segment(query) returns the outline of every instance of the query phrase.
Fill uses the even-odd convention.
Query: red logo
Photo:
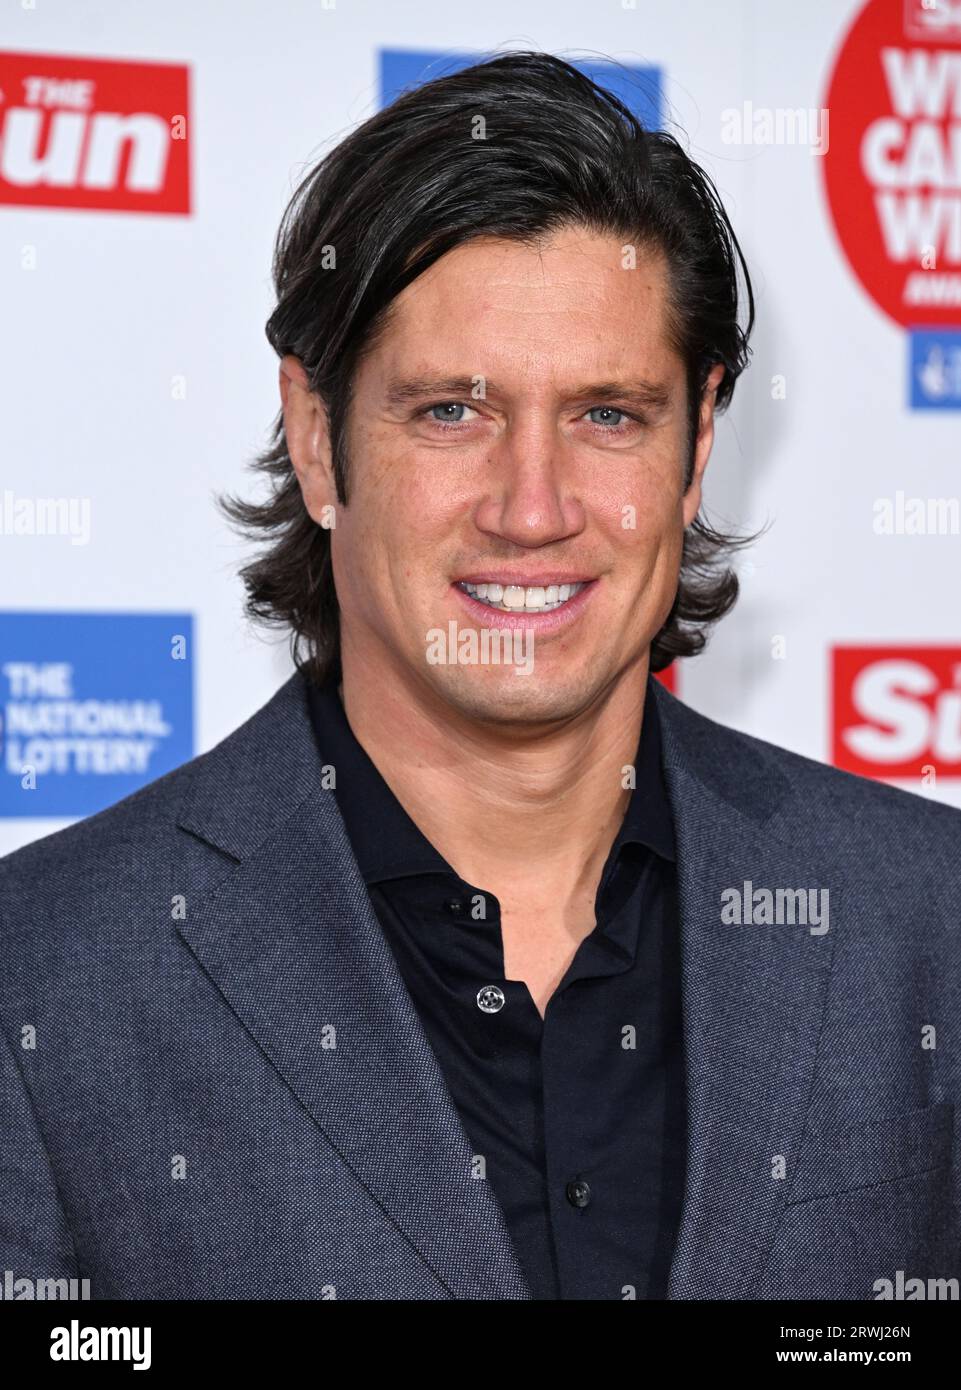
[[[190,213],[188,68],[181,65],[0,52],[0,204],[184,214]]]
[[[961,37],[961,9],[956,0],[904,0],[905,11],[904,20],[905,34],[912,38],[931,39],[939,39],[947,35],[957,38]]]
[[[857,774],[884,779],[919,777],[926,768],[933,768],[940,777],[961,777],[961,647],[838,647],[833,650],[833,763],[838,767]]]
[[[654,678],[658,680],[671,692],[677,694],[677,684],[676,677],[677,667],[676,662],[672,662],[665,668],[658,672],[654,673]]]
[[[838,237],[854,274],[881,309],[904,327],[961,325],[961,6],[954,0],[868,0],[844,39],[828,83],[829,141],[823,160],[826,193]]]

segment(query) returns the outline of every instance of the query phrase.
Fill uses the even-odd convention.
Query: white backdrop
[[[956,400],[920,410],[907,402],[907,333],[867,295],[842,249],[829,212],[819,154],[808,144],[732,142],[732,111],[819,111],[843,37],[862,5],[838,0],[773,5],[755,0],[679,0],[675,3],[485,0],[484,5],[300,0],[36,0],[0,13],[0,300],[2,304],[0,576],[0,664],[9,738],[0,816],[0,853],[66,824],[72,816],[44,814],[43,793],[24,787],[9,747],[14,664],[73,661],[99,699],[164,696],[167,721],[180,719],[173,762],[210,747],[266,700],[290,671],[286,641],[262,637],[244,619],[237,567],[245,551],[212,504],[215,491],[252,489],[242,466],[263,443],[278,406],[276,361],[262,330],[273,303],[269,272],[273,238],[287,198],[306,167],[378,106],[380,50],[489,55],[493,49],[540,48],[570,59],[655,65],[663,75],[663,120],[717,182],[752,271],[758,310],[751,364],[719,429],[708,477],[707,502],[713,518],[767,532],[742,563],[743,595],[704,653],[677,674],[681,698],[715,718],[818,759],[832,760],[832,647],[946,648],[930,680],[919,677],[916,709],[942,708],[942,743],[917,761],[938,766],[937,778],[910,774],[900,784],[961,806],[961,748],[951,749],[953,668],[961,669],[959,535],[878,535],[875,504],[894,495],[957,498],[961,435]],[[190,212],[44,205],[13,159],[14,108],[24,105],[20,56],[41,76],[55,57],[176,65],[189,70]],[[71,621],[90,614],[164,615],[164,634],[186,637],[190,679],[170,687],[124,663],[150,628],[112,629]],[[43,498],[87,500],[89,529],[43,536],[30,531],[30,501]],[[99,774],[72,769],[51,773],[82,802]],[[959,44],[949,25],[940,32],[946,52]],[[193,727],[184,711],[193,690]],[[46,630],[42,614],[64,620]]]

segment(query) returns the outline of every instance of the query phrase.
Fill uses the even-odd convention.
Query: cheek
[[[447,496],[432,477],[411,456],[395,454],[388,460],[382,445],[380,454],[366,453],[356,475],[356,485],[352,488],[349,507],[340,513],[334,541],[335,570],[339,559],[341,570],[350,574],[349,585],[363,606],[385,612],[393,608],[397,594],[403,590],[407,609],[416,601],[416,592],[406,585],[411,576],[428,572],[444,544],[450,541],[453,514]]]
[[[649,550],[670,542],[672,537],[683,530],[682,495],[671,481],[658,476],[635,473],[606,490],[604,496],[588,500],[589,508],[600,525],[620,544]]]
[[[408,440],[400,439],[389,429],[374,429],[358,440],[357,450],[359,464],[356,494],[365,511],[380,518],[393,530],[407,518],[426,518],[447,508],[457,486],[458,476],[453,460],[439,452],[420,452]],[[476,464],[472,470],[463,469],[462,483],[477,476]]]
[[[673,525],[679,517],[683,498],[683,481],[681,460],[672,438],[662,437],[639,450],[620,454],[614,451],[603,454],[592,468],[597,470],[598,486],[592,489],[592,500],[604,514],[619,516],[633,507],[638,519],[638,525],[655,532]]]

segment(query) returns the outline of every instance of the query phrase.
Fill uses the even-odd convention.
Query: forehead
[[[388,322],[371,355],[368,368],[374,378],[426,366],[517,379],[558,381],[569,373],[581,377],[588,373],[607,378],[646,369],[668,375],[683,368],[667,341],[668,271],[664,255],[637,247],[634,251],[618,238],[571,227],[530,245],[487,236],[462,244],[438,260],[393,301]]]

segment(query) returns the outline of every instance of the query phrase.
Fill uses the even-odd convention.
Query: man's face
[[[662,258],[638,254],[636,269],[624,268],[621,242],[570,228],[532,249],[501,239],[477,239],[445,255],[395,299],[389,327],[357,370],[348,424],[349,506],[338,508],[331,538],[345,668],[353,661],[373,680],[399,681],[474,720],[529,724],[569,718],[588,708],[628,671],[646,671],[647,648],[669,613],[676,589],[684,527],[694,519],[700,499],[700,477],[710,448],[713,390],[724,368],[714,371],[692,486],[684,492],[687,409],[684,364],[666,343],[667,271]],[[437,662],[428,658],[432,638],[454,621],[457,633],[510,628],[534,633],[530,674],[490,660]],[[335,501],[325,438],[320,463],[304,463],[303,447],[287,432],[311,516]],[[497,585],[471,597],[463,583]],[[585,586],[569,595],[561,584]]]

